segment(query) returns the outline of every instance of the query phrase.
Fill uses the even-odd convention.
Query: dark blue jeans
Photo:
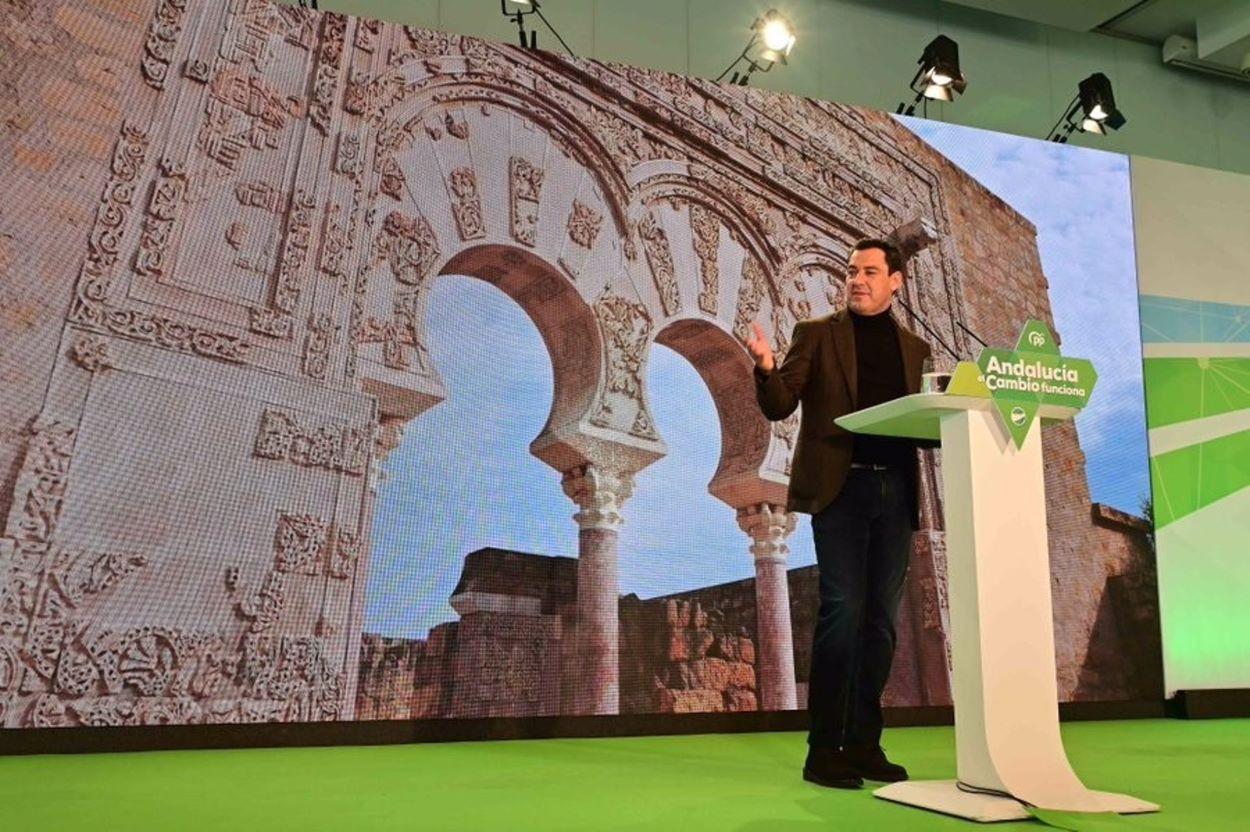
[[[879,744],[883,725],[880,699],[889,675],[896,642],[895,620],[910,559],[913,532],[906,491],[908,474],[898,468],[879,470],[852,468],[840,495],[811,518],[819,572],[819,607],[813,639],[808,698],[810,724],[809,745],[828,748]]]

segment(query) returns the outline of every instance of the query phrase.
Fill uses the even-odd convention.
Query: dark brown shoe
[[[880,746],[848,746],[845,750],[846,757],[851,766],[866,780],[891,783],[908,780],[908,773],[903,766],[890,762]]]
[[[804,780],[826,787],[848,789],[860,789],[863,784],[863,779],[844,751],[838,749],[822,748],[812,746],[809,751],[803,771]]]

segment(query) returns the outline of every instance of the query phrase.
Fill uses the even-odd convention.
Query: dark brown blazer
[[[791,464],[787,510],[816,514],[838,496],[848,475],[852,459],[853,434],[835,424],[835,418],[857,410],[857,366],[853,325],[848,309],[844,307],[832,313],[798,322],[794,327],[791,344],[783,363],[766,376],[757,367],[754,373],[758,403],[765,416],[772,421],[785,419],[802,403],[799,432]],[[896,319],[907,393],[919,393],[924,359],[931,354],[931,347]],[[920,526],[917,494],[918,458],[915,468],[909,472],[913,529]],[[917,445],[934,448],[934,443],[924,442]]]

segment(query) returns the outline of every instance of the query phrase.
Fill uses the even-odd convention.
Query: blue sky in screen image
[[[1092,359],[1099,377],[1088,405],[1076,418],[1092,499],[1137,515],[1149,490],[1147,438],[1142,373],[1141,342],[1128,156],[913,118],[898,120],[1036,225],[1043,269],[1049,283],[1050,299],[1063,354]]]
[[[433,283],[427,317],[429,350],[448,391],[447,399],[408,424],[403,441],[387,459],[375,509],[365,630],[394,636],[423,637],[430,626],[458,618],[448,604],[466,553],[487,545],[546,555],[577,556],[576,506],[561,491],[559,474],[528,452],[529,445],[545,425],[553,395],[552,367],[540,334],[521,308],[502,292],[474,278],[440,277]],[[720,428],[711,395],[693,367],[677,353],[656,344],[648,360],[646,380],[652,413],[670,452],[637,475],[633,496],[626,502],[619,544],[620,592],[649,597],[754,576],[748,538],[738,527],[732,509],[706,492],[720,455]],[[793,566],[815,563],[809,525],[801,521],[791,538]]]
[[[408,423],[403,442],[387,458],[375,506],[365,630],[392,636],[423,637],[431,626],[458,618],[448,603],[467,553],[487,545],[545,555],[577,556],[575,506],[561,491],[559,475],[527,450],[546,422],[553,394],[552,367],[540,334],[521,308],[496,288],[474,279],[448,276],[433,281],[427,313],[427,344],[447,390],[447,399]],[[1037,224],[1065,354],[1094,358],[1101,376],[1089,408],[1078,423],[1094,499],[1134,512],[1148,485],[1126,158],[907,119],[911,128]],[[747,536],[738,528],[732,510],[706,492],[720,453],[720,429],[711,395],[691,365],[677,353],[656,344],[646,363],[646,386],[656,425],[670,452],[638,475],[633,496],[626,502],[619,544],[620,591],[645,598],[750,577],[754,574]],[[809,518],[802,514],[790,543],[790,567],[815,563]]]

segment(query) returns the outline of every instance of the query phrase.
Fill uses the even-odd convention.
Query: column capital
[[[403,441],[407,420],[397,417],[384,416],[380,418],[375,428],[373,452],[370,459],[369,472],[369,490],[375,497],[381,483],[387,478],[382,463]]]
[[[756,561],[775,561],[785,564],[790,549],[784,540],[796,529],[797,517],[795,513],[786,511],[783,506],[766,503],[760,503],[738,508],[737,519],[740,528],[752,538],[750,550]]]
[[[587,463],[564,472],[561,484],[565,493],[581,510],[573,515],[581,530],[591,529],[618,530],[623,523],[621,512],[624,502],[633,494],[633,473],[592,463]]]

